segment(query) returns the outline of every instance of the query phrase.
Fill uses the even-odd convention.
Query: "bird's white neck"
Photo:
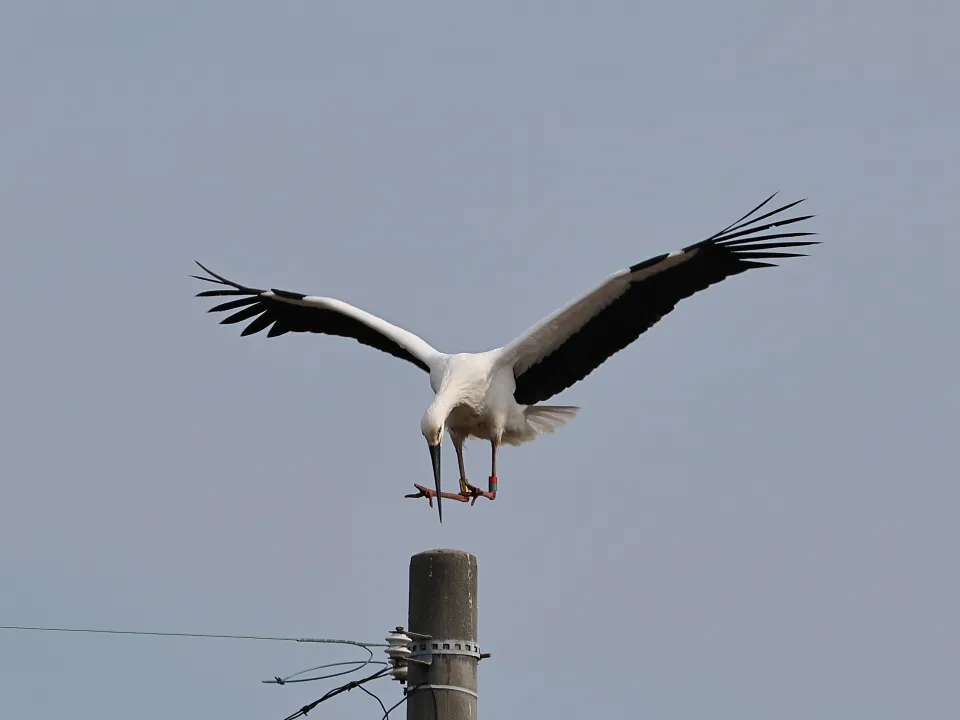
[[[441,424],[445,423],[447,417],[453,409],[459,402],[461,398],[461,393],[456,385],[444,385],[437,393],[428,410],[430,416],[439,420]]]
[[[448,358],[442,369],[432,379],[436,394],[425,416],[425,422],[445,424],[451,413],[459,406],[467,406],[473,409],[482,408],[488,388],[492,363],[489,354],[458,354]]]

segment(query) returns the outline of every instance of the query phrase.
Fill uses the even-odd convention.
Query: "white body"
[[[551,432],[576,414],[578,408],[569,406],[527,406],[518,404],[514,398],[515,383],[513,364],[507,361],[501,348],[483,353],[438,354],[430,359],[430,383],[436,397],[424,415],[422,426],[425,435],[438,433],[445,425],[452,435],[465,439],[471,437],[486,440],[496,444],[519,445],[533,440],[541,434]]]

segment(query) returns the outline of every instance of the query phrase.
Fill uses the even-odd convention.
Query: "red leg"
[[[451,432],[451,439],[456,449],[461,479],[461,491],[465,482],[465,477],[463,457],[463,446],[464,438],[458,436]],[[415,483],[414,486],[418,491],[418,493],[404,495],[407,498],[417,498],[426,497],[431,507],[433,506],[433,498],[437,496],[436,490]],[[440,497],[461,502],[469,502],[469,496],[465,497],[463,493],[456,493],[440,492]]]
[[[466,477],[465,466],[464,462],[463,449],[465,438],[457,435],[451,432],[451,439],[454,445],[457,456],[459,473],[460,495],[469,495],[469,489],[470,485]]]
[[[431,507],[433,506],[433,498],[437,496],[437,492],[433,488],[428,488],[419,484],[414,484],[414,487],[420,492],[413,494],[408,494],[404,496],[407,498],[417,498],[426,497]],[[461,502],[468,502],[469,498],[457,493],[440,492],[440,496],[444,498]]]
[[[496,459],[498,447],[498,442],[491,442],[492,454],[492,468],[488,486],[488,491],[484,491],[477,487],[463,481],[466,486],[466,492],[462,492],[466,499],[471,499],[471,505],[473,505],[478,497],[484,497],[491,500],[496,500],[498,480],[496,473]]]

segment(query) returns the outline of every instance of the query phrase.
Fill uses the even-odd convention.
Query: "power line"
[[[345,639],[247,635],[202,633],[143,631],[83,628],[65,628],[30,626],[0,626],[0,630],[13,630],[46,632],[87,633],[121,635],[175,637],[231,639],[344,645],[359,647],[366,651],[368,655],[364,660],[329,663],[302,670],[286,677],[275,676],[274,679],[261,682],[282,685],[323,680],[354,673],[369,665],[387,665],[387,662],[375,661],[372,647],[388,647],[383,643],[368,643]],[[350,665],[349,669],[308,677],[300,677],[311,672]]]
[[[358,690],[359,689],[376,700],[379,704],[384,713],[383,718],[388,718],[390,710],[389,712],[385,705],[378,695],[377,695],[363,686],[358,686]]]
[[[346,639],[270,636],[242,635],[199,633],[169,632],[74,628],[36,627],[32,626],[0,626],[0,630],[12,630],[73,633],[87,633],[150,636],[235,639],[269,641],[281,641],[303,643],[338,644],[355,646],[364,648],[379,647],[388,647],[383,643],[369,643]]]
[[[381,661],[375,661],[373,651],[368,647],[362,647],[368,654],[367,658],[363,660],[327,663],[302,670],[285,677],[276,676],[271,680],[264,680],[263,683],[268,684],[287,685],[285,684],[319,681],[354,673],[361,670],[368,665],[389,665],[389,663]],[[308,677],[299,677],[308,673],[348,665],[356,666],[349,669],[326,674]]]
[[[361,686],[366,683],[385,677],[389,672],[389,668],[384,668],[360,680],[352,681],[337,688],[331,690],[316,700],[304,706],[297,711],[287,716],[284,720],[294,720],[307,715],[320,704],[340,694]]]

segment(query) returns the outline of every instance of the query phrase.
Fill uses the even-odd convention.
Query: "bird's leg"
[[[457,436],[451,433],[451,439],[454,445],[457,456],[459,472],[460,495],[470,496],[470,485],[466,477],[464,458],[463,453],[465,438]]]
[[[462,494],[472,499],[470,504],[474,504],[477,498],[482,496],[492,500],[496,499],[497,489],[496,464],[497,449],[499,444],[495,441],[491,441],[492,455],[492,469],[491,476],[489,480],[488,491],[484,491],[466,482],[465,478],[461,480]],[[461,470],[461,476],[465,475]]]
[[[462,456],[464,438],[460,438],[451,433],[451,438],[456,450],[459,464],[461,493],[457,493],[439,492],[442,498],[453,500],[460,502],[469,502],[469,496],[463,493],[465,478],[463,455]],[[426,497],[431,507],[433,506],[433,498],[437,496],[436,490],[417,484],[413,484],[419,493],[409,494],[405,495],[406,498],[415,498]]]
[[[406,494],[404,498],[415,498],[426,497],[431,507],[433,506],[433,498],[437,496],[436,490],[415,483],[414,486],[419,492],[412,494]],[[440,492],[439,495],[444,498],[461,502],[468,502],[469,498],[457,493]]]

